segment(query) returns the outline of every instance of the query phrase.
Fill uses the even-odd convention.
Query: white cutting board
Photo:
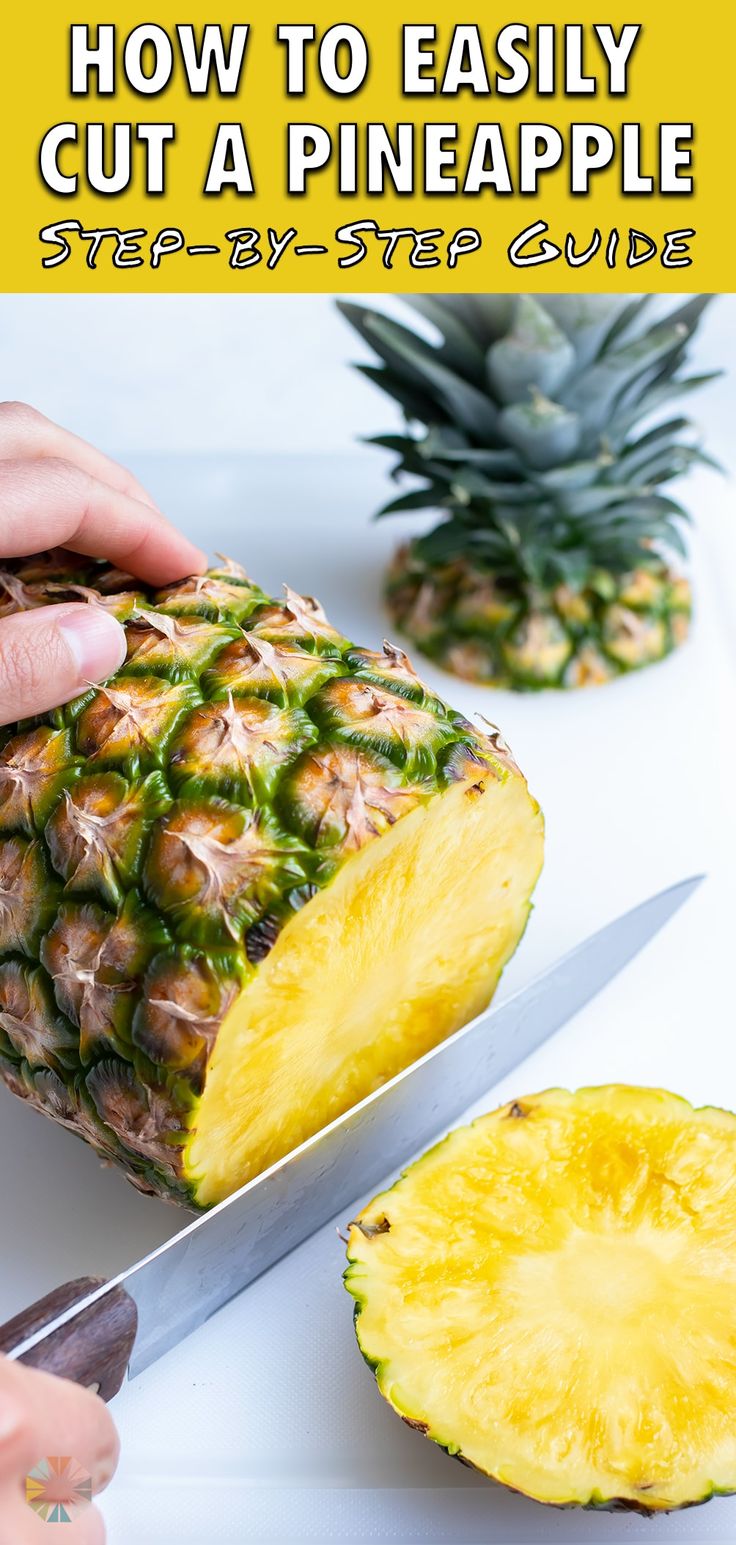
[[[733,921],[736,634],[733,630],[736,552],[723,534],[734,513],[732,491],[706,472],[690,479],[687,501],[703,515],[694,563],[698,611],[692,641],[667,662],[598,691],[523,697],[464,686],[426,666],[430,683],[470,715],[480,711],[501,725],[546,812],[547,858],[530,927],[499,992],[506,995],[599,925],[653,892],[693,871],[708,870],[709,879],[685,910],[604,995],[477,1104],[479,1110],[553,1083],[573,1086],[612,1079],[666,1084],[693,1099],[736,1106],[736,1047],[732,994]],[[256,1545],[308,1541],[478,1542],[736,1540],[736,1499],[650,1523],[634,1517],[551,1512],[489,1486],[402,1425],[382,1402],[353,1342],[351,1302],[342,1287],[343,1249],[332,1223],[118,1396],[113,1407],[124,1447],[119,1473],[103,1503],[111,1545]],[[320,598],[339,627],[359,641],[376,645],[387,629],[380,603],[380,575],[392,545],[417,524],[397,519],[370,526],[368,516],[386,496],[381,453],[358,450],[343,457],[139,458],[135,466],[168,511],[198,539],[243,561],[262,583],[276,587],[282,579]],[[3,1317],[62,1280],[86,1272],[112,1273],[152,1247],[185,1220],[174,1209],[140,1197],[72,1138],[25,1110],[0,1092],[0,1313]]]

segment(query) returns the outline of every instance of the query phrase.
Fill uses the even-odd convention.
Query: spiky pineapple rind
[[[664,658],[686,639],[689,627],[691,606],[689,583],[659,560],[620,577],[593,573],[587,585],[577,589],[562,584],[549,591],[498,578],[491,569],[461,560],[438,565],[424,560],[413,543],[397,551],[387,577],[386,601],[393,622],[417,649],[440,666],[468,680],[485,685],[521,691],[599,685]]]
[[[10,564],[0,574],[5,610],[67,598],[114,606],[128,634],[128,659],[115,677],[37,721],[9,726],[0,736],[0,1076],[39,1110],[68,1104],[66,1117],[140,1189],[195,1206],[198,1178],[186,1165],[197,1105],[221,1022],[291,917],[335,877],[344,862],[410,812],[474,770],[503,774],[503,750],[424,688],[401,650],[387,644],[381,654],[355,647],[331,626],[317,602],[288,590],[282,602],[268,597],[232,564],[152,594],[131,578],[79,557],[54,555]]]

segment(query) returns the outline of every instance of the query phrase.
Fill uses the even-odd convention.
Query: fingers
[[[91,682],[107,679],[121,666],[126,654],[125,631],[117,620],[99,606],[83,603],[44,607],[15,614],[0,622],[0,725],[45,712],[66,702],[83,691]]]
[[[0,1545],[35,1545],[46,1527],[25,1502],[25,1478],[40,1460],[56,1455],[67,1455],[90,1476],[94,1495],[105,1487],[114,1473],[120,1451],[115,1427],[102,1400],[71,1383],[0,1357]],[[104,1545],[105,1528],[97,1508],[84,1505],[64,1530],[67,1545]]]
[[[164,517],[138,499],[116,489],[67,460],[49,456],[38,460],[0,460],[0,555],[13,557],[59,545],[87,555],[103,557],[154,585],[163,585],[206,568],[206,555],[172,527]]]
[[[4,1359],[0,1371],[0,1475],[4,1486],[15,1478],[24,1477],[44,1456],[69,1455],[91,1476],[94,1495],[106,1486],[114,1473],[119,1458],[119,1443],[115,1427],[104,1403],[95,1395],[67,1381]]]
[[[85,1507],[83,1511],[75,1516],[69,1535],[64,1537],[65,1545],[105,1545],[106,1533],[102,1517],[96,1507]]]
[[[64,1537],[64,1545],[105,1545],[106,1533],[103,1519],[96,1507],[85,1506],[83,1510],[76,1514],[69,1531]]]
[[[30,405],[20,402],[1,402],[0,407],[0,459],[20,459],[36,457],[54,457],[69,461],[99,480],[155,509],[155,502],[147,491],[129,471],[80,438],[52,422]]]
[[[7,1495],[0,1486],[0,1545],[42,1545],[46,1537],[46,1524],[37,1517],[18,1493],[17,1486]],[[102,1517],[95,1506],[85,1506],[65,1527],[63,1535],[64,1545],[105,1545],[106,1534]]]

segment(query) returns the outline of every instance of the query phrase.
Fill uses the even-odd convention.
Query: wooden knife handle
[[[123,1381],[137,1331],[137,1310],[134,1300],[119,1286],[109,1292],[32,1349],[19,1360],[25,1364],[65,1378],[96,1391],[107,1402],[117,1393]],[[8,1352],[49,1323],[66,1310],[104,1284],[105,1278],[86,1277],[62,1285],[0,1327],[0,1353]]]

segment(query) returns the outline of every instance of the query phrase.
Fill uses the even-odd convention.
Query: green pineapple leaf
[[[681,402],[716,374],[687,372],[688,348],[710,296],[690,296],[663,316],[648,296],[410,296],[406,304],[428,327],[421,334],[363,306],[342,305],[341,309],[382,363],[359,367],[396,400],[408,427],[373,439],[394,456],[393,479],[412,479],[379,513],[384,515],[434,509],[440,519],[398,555],[389,592],[393,616],[426,652],[459,673],[523,688],[596,682],[661,657],[684,638],[689,607],[688,584],[666,566],[687,553],[682,530],[688,518],[675,483],[694,467],[715,465],[695,439]],[[510,652],[503,642],[525,617],[535,618],[535,627],[515,634]]]

